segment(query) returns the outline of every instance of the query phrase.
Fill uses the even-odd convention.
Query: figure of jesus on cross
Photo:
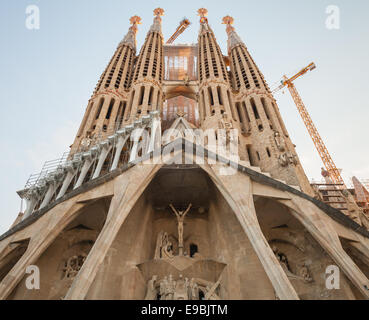
[[[170,206],[170,207],[175,214],[177,218],[178,232],[178,243],[179,255],[182,256],[183,256],[183,235],[184,223],[184,219],[187,213],[188,213],[192,206],[190,203],[186,210],[181,211],[179,210],[177,211],[171,203]]]

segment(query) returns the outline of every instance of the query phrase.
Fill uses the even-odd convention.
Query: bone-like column
[[[104,163],[108,154],[112,148],[111,146],[105,146],[101,152],[99,158],[98,163],[94,172],[92,179],[94,179],[100,176],[101,170]]]
[[[120,229],[136,202],[161,166],[161,165],[137,165],[116,179],[114,188],[115,192],[111,202],[107,218],[103,228],[81,269],[74,281],[65,298],[67,300],[80,300],[84,299],[91,285],[94,280],[99,268],[118,233]]]
[[[82,204],[77,204],[74,200],[65,202],[53,208],[48,214],[50,218],[46,226],[39,231],[35,236],[31,238],[30,242],[26,251],[7,275],[0,284],[0,300],[5,300],[24,276],[27,266],[31,265],[37,262],[37,260],[42,254],[61,232],[74,218],[79,211],[84,205]]]
[[[251,178],[238,172],[229,176],[221,175],[217,172],[222,168],[218,165],[210,166],[203,165],[202,167],[208,174],[233,210],[255,251],[259,258],[262,265],[274,288],[279,299],[284,300],[298,300],[299,298],[288,278],[268,243],[259,225],[254,207]]]
[[[322,218],[326,214],[309,201],[294,195],[291,195],[292,200],[280,200],[280,202],[291,208],[291,213],[301,222],[317,241],[338,265],[352,282],[356,286],[366,299],[369,299],[369,281],[344,250],[342,246],[337,233],[327,218]]]

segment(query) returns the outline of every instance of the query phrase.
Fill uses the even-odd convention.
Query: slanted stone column
[[[94,280],[99,268],[118,233],[122,225],[131,211],[136,202],[142,194],[161,166],[162,165],[136,165],[116,179],[114,189],[114,195],[111,202],[107,218],[103,228],[90,252],[79,273],[75,279],[65,298],[67,300],[80,300],[84,299],[91,285]]]
[[[299,298],[288,278],[268,243],[260,227],[256,214],[253,200],[252,183],[250,177],[237,172],[233,175],[227,176],[219,174],[222,165],[217,164],[210,166],[205,165],[201,166],[208,174],[233,210],[260,260],[262,265],[274,288],[279,299],[284,300],[298,300]]]
[[[291,214],[297,218],[306,228],[317,241],[332,258],[346,275],[363,295],[367,299],[369,299],[369,281],[344,250],[339,239],[337,232],[331,224],[328,218],[324,218],[325,213],[315,206],[310,201],[301,198],[295,195],[290,194],[292,200],[280,200],[278,201],[290,208]]]

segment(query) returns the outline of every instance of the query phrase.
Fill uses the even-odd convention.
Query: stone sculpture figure
[[[188,292],[189,300],[199,300],[199,289],[197,284],[194,280],[193,277],[190,281],[188,289]]]
[[[183,238],[184,224],[184,220],[187,213],[188,213],[192,206],[190,203],[186,210],[182,211],[176,210],[172,204],[170,204],[170,207],[175,214],[177,218],[178,234],[178,241],[179,255],[182,256],[183,256]]]
[[[285,150],[285,146],[283,138],[281,137],[279,132],[277,131],[275,131],[274,134],[274,139],[276,144],[279,151],[284,152]]]
[[[173,256],[173,246],[171,242],[167,233],[163,231],[161,231],[158,235],[155,253],[155,259],[159,259],[164,258],[162,259],[168,258],[172,258]]]
[[[173,299],[176,300],[188,300],[188,287],[189,283],[187,278],[185,279],[183,279],[183,275],[180,275],[179,278],[176,283],[174,296]]]
[[[176,281],[173,280],[173,276],[171,275],[170,274],[168,281],[166,285],[165,296],[166,294],[166,300],[172,300],[174,299],[174,295],[176,286]]]
[[[160,295],[160,300],[167,300],[166,294],[168,282],[168,279],[166,275],[163,280],[160,283],[159,293]]]
[[[157,291],[156,287],[157,277],[158,276],[154,275],[151,280],[148,281],[147,287],[147,291],[146,295],[145,300],[156,300],[157,296]]]
[[[300,270],[300,274],[304,281],[304,282],[309,283],[313,281],[313,280],[308,269],[308,268],[305,263],[304,263],[301,268]]]

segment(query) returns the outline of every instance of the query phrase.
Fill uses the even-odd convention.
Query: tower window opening
[[[266,151],[269,158],[271,157],[271,154],[269,149],[267,146]]]
[[[102,108],[102,107],[104,103],[104,99],[103,97],[100,101],[100,102],[96,115],[95,119],[98,119],[100,115]]]
[[[265,98],[261,98],[261,102],[265,113],[268,120],[270,120],[270,116],[267,108]]]
[[[256,151],[256,154],[259,161],[261,160],[260,155],[258,151]]]
[[[195,244],[190,244],[190,256],[191,258],[195,256],[194,255],[198,252],[198,246]]]
[[[151,86],[149,94],[148,105],[151,105],[152,103],[152,99],[154,88],[152,87]]]
[[[210,105],[214,106],[212,105],[214,105],[214,100],[213,96],[212,89],[210,86],[208,89],[209,99]]]
[[[239,122],[242,123],[242,119],[240,109],[240,104],[238,101],[236,104],[236,108],[238,116]]]
[[[218,85],[217,89],[218,99],[220,105],[224,105],[223,104],[222,96],[221,89]]]
[[[260,119],[260,118],[255,102],[256,101],[252,98],[250,101],[251,103],[252,109],[254,113],[256,119]]]
[[[128,120],[129,119],[133,104],[133,102],[135,95],[135,90],[133,90],[131,97],[131,98],[128,110],[127,111],[126,120]]]
[[[142,105],[143,104],[144,96],[145,88],[143,85],[140,90],[140,92],[139,105]]]
[[[108,110],[106,114],[105,119],[110,119],[111,113],[112,113],[112,109],[115,103],[115,101],[116,100],[112,99],[109,106]]]
[[[250,163],[251,166],[255,166],[255,163],[253,158],[252,155],[251,149],[249,145],[247,145],[247,148],[246,146],[248,156]]]
[[[243,102],[243,108],[245,112],[246,117],[249,124],[250,124],[251,120],[250,122],[250,119],[247,109],[245,102]]]
[[[261,124],[259,125],[258,126],[259,131],[263,131],[263,125]]]

